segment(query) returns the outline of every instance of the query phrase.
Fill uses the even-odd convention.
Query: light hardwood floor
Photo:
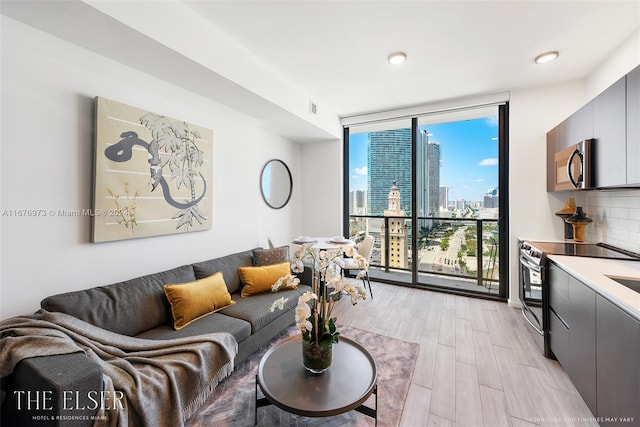
[[[511,308],[507,304],[373,282],[374,297],[352,307],[347,300],[336,305],[334,312],[339,324],[346,324],[354,327],[419,344],[420,349],[401,422],[402,427],[435,426],[485,426],[489,427],[510,426],[598,426],[588,408],[558,363],[543,356],[526,329],[520,310]]]

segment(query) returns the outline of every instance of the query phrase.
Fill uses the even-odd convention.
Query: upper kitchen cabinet
[[[557,162],[556,155],[564,149],[587,139],[593,139],[591,159],[586,169],[591,171],[589,188],[605,188],[640,187],[640,105],[640,65],[628,74],[624,76],[575,113],[547,133],[547,192],[574,188],[557,185],[557,176],[560,167],[565,167]]]
[[[626,94],[626,116],[627,166],[627,184],[636,185],[640,185],[640,90],[640,65],[627,75]]]
[[[626,130],[626,77],[623,77],[596,97],[593,101],[593,131],[595,142],[593,149],[594,183],[596,187],[606,187],[623,186],[627,184]]]
[[[560,129],[560,145],[556,147],[557,151],[569,147],[587,139],[590,139],[594,137],[594,102],[591,101],[577,111],[559,125]]]

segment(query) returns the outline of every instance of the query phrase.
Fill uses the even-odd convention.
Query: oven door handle
[[[543,331],[528,318],[527,313],[531,314],[539,325],[539,321],[537,317],[527,306],[523,301],[522,303],[522,308],[521,310],[524,318],[539,335],[544,335]]]
[[[525,267],[538,273],[542,272],[541,271],[541,267],[537,265],[528,260],[525,256],[521,255],[520,256],[520,261]]]

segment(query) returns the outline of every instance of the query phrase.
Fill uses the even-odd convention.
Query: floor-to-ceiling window
[[[345,127],[345,207],[345,226],[350,237],[358,241],[366,234],[374,235],[375,242],[370,271],[371,278],[387,282],[502,298],[506,298],[507,190],[507,138],[508,104],[495,105],[422,115],[399,120],[366,122]]]

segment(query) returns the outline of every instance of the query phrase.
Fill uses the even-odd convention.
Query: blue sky
[[[441,163],[440,184],[450,186],[449,200],[464,199],[470,201],[482,200],[485,192],[489,189],[498,185],[498,137],[497,117],[477,119],[424,126],[419,127],[427,130],[430,135],[429,140],[440,142],[441,150]],[[350,190],[367,189],[367,134],[350,134]]]

